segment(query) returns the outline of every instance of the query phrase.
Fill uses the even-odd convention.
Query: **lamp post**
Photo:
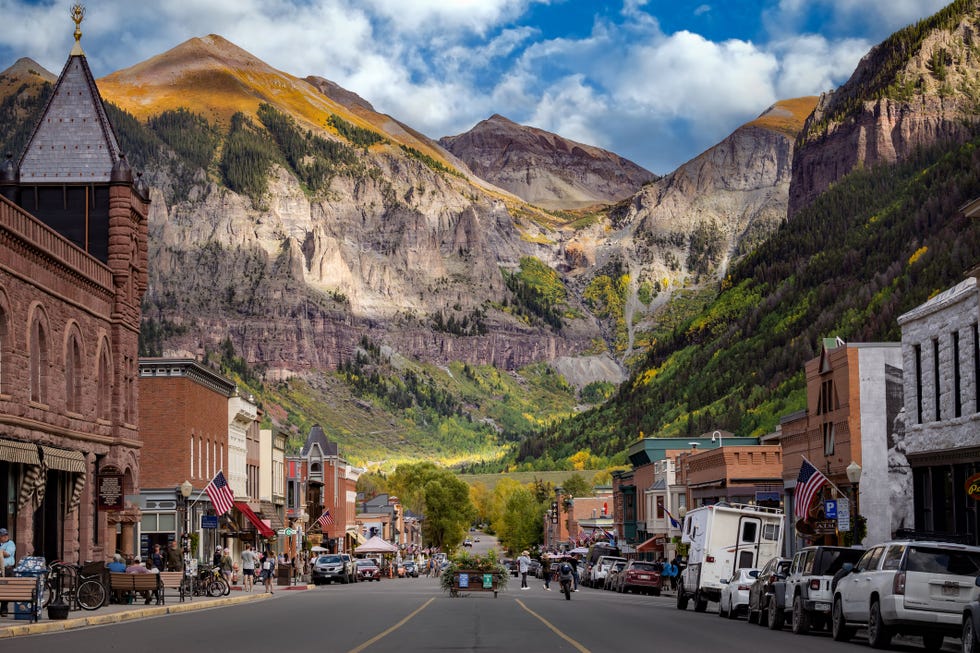
[[[861,544],[857,540],[858,528],[860,516],[859,503],[859,484],[862,473],[862,467],[855,461],[851,461],[846,470],[846,475],[852,487],[854,506],[854,515],[852,527],[852,531],[855,535],[854,544]]]
[[[177,498],[178,512],[178,540],[184,557],[185,567],[190,553],[190,533],[188,509],[188,500],[193,491],[193,485],[186,479],[181,485],[176,488],[175,493]]]
[[[712,434],[712,438],[711,439],[712,443],[715,443],[717,437],[718,446],[721,447],[723,446],[723,441],[721,432],[719,430],[715,430]]]

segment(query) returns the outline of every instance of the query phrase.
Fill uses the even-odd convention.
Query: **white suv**
[[[867,626],[869,643],[875,648],[888,648],[894,634],[921,636],[926,650],[940,651],[945,636],[960,637],[964,607],[979,594],[975,581],[980,572],[980,547],[932,541],[898,541],[885,543],[869,548],[848,575],[841,577],[835,590],[832,617],[832,632],[835,640],[845,641],[851,638],[857,626]]]
[[[600,556],[590,571],[590,586],[597,588],[602,588],[606,577],[610,569],[614,566],[616,562],[621,562],[626,563],[626,558],[615,556]]]

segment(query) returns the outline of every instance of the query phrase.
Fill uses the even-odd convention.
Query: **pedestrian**
[[[544,580],[544,589],[550,592],[551,563],[551,553],[547,553],[542,556],[542,572]]]
[[[220,567],[221,563],[222,555],[223,551],[221,546],[217,546],[214,553],[213,558],[213,567]]]
[[[671,589],[676,592],[678,582],[678,578],[680,573],[680,563],[678,557],[675,555],[670,563],[671,567],[671,573],[670,577]]]
[[[172,571],[178,571],[182,572],[184,569],[183,556],[176,540],[172,540],[168,548],[166,562],[167,570]]]
[[[579,561],[578,554],[573,554],[569,560],[572,570],[574,586],[572,591],[577,592],[579,584]]]
[[[251,592],[254,584],[254,577],[256,565],[258,558],[257,554],[252,549],[251,544],[246,544],[245,549],[241,556],[242,562],[241,566],[243,579],[243,588],[245,592]]]
[[[276,563],[276,559],[273,553],[268,548],[266,550],[261,563],[261,576],[265,587],[266,593],[274,593],[272,581],[275,571]]]
[[[530,563],[529,552],[525,549],[517,560],[521,579],[521,590],[525,590],[529,589],[527,582],[527,575]]]
[[[166,570],[165,569],[164,557],[159,544],[154,544],[153,548],[149,556],[148,563],[150,563],[151,568],[160,571]]]
[[[0,528],[0,556],[2,556],[2,568],[0,568],[0,576],[12,576],[16,558],[16,544],[12,541],[6,528]],[[0,616],[8,616],[8,602],[0,602]]]
[[[232,584],[232,579],[234,568],[234,564],[231,557],[229,548],[224,548],[220,560],[220,566],[221,572],[230,587]]]

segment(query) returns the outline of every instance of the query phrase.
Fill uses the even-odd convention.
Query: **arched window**
[[[97,417],[106,420],[111,419],[111,402],[113,382],[112,368],[108,348],[108,342],[103,339],[98,365],[98,380],[96,389],[97,395]]]
[[[65,383],[66,409],[71,412],[81,412],[82,365],[80,346],[76,334],[73,333],[69,336],[65,358]]]
[[[30,342],[30,400],[43,404],[47,396],[48,350],[46,331],[39,317],[35,317],[31,325]]]

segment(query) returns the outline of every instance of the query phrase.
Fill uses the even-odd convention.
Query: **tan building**
[[[731,446],[724,445],[717,448],[693,452],[681,459],[691,508],[721,502],[751,504],[761,503],[766,504],[777,503],[782,484],[783,465],[781,448],[777,445]]]

